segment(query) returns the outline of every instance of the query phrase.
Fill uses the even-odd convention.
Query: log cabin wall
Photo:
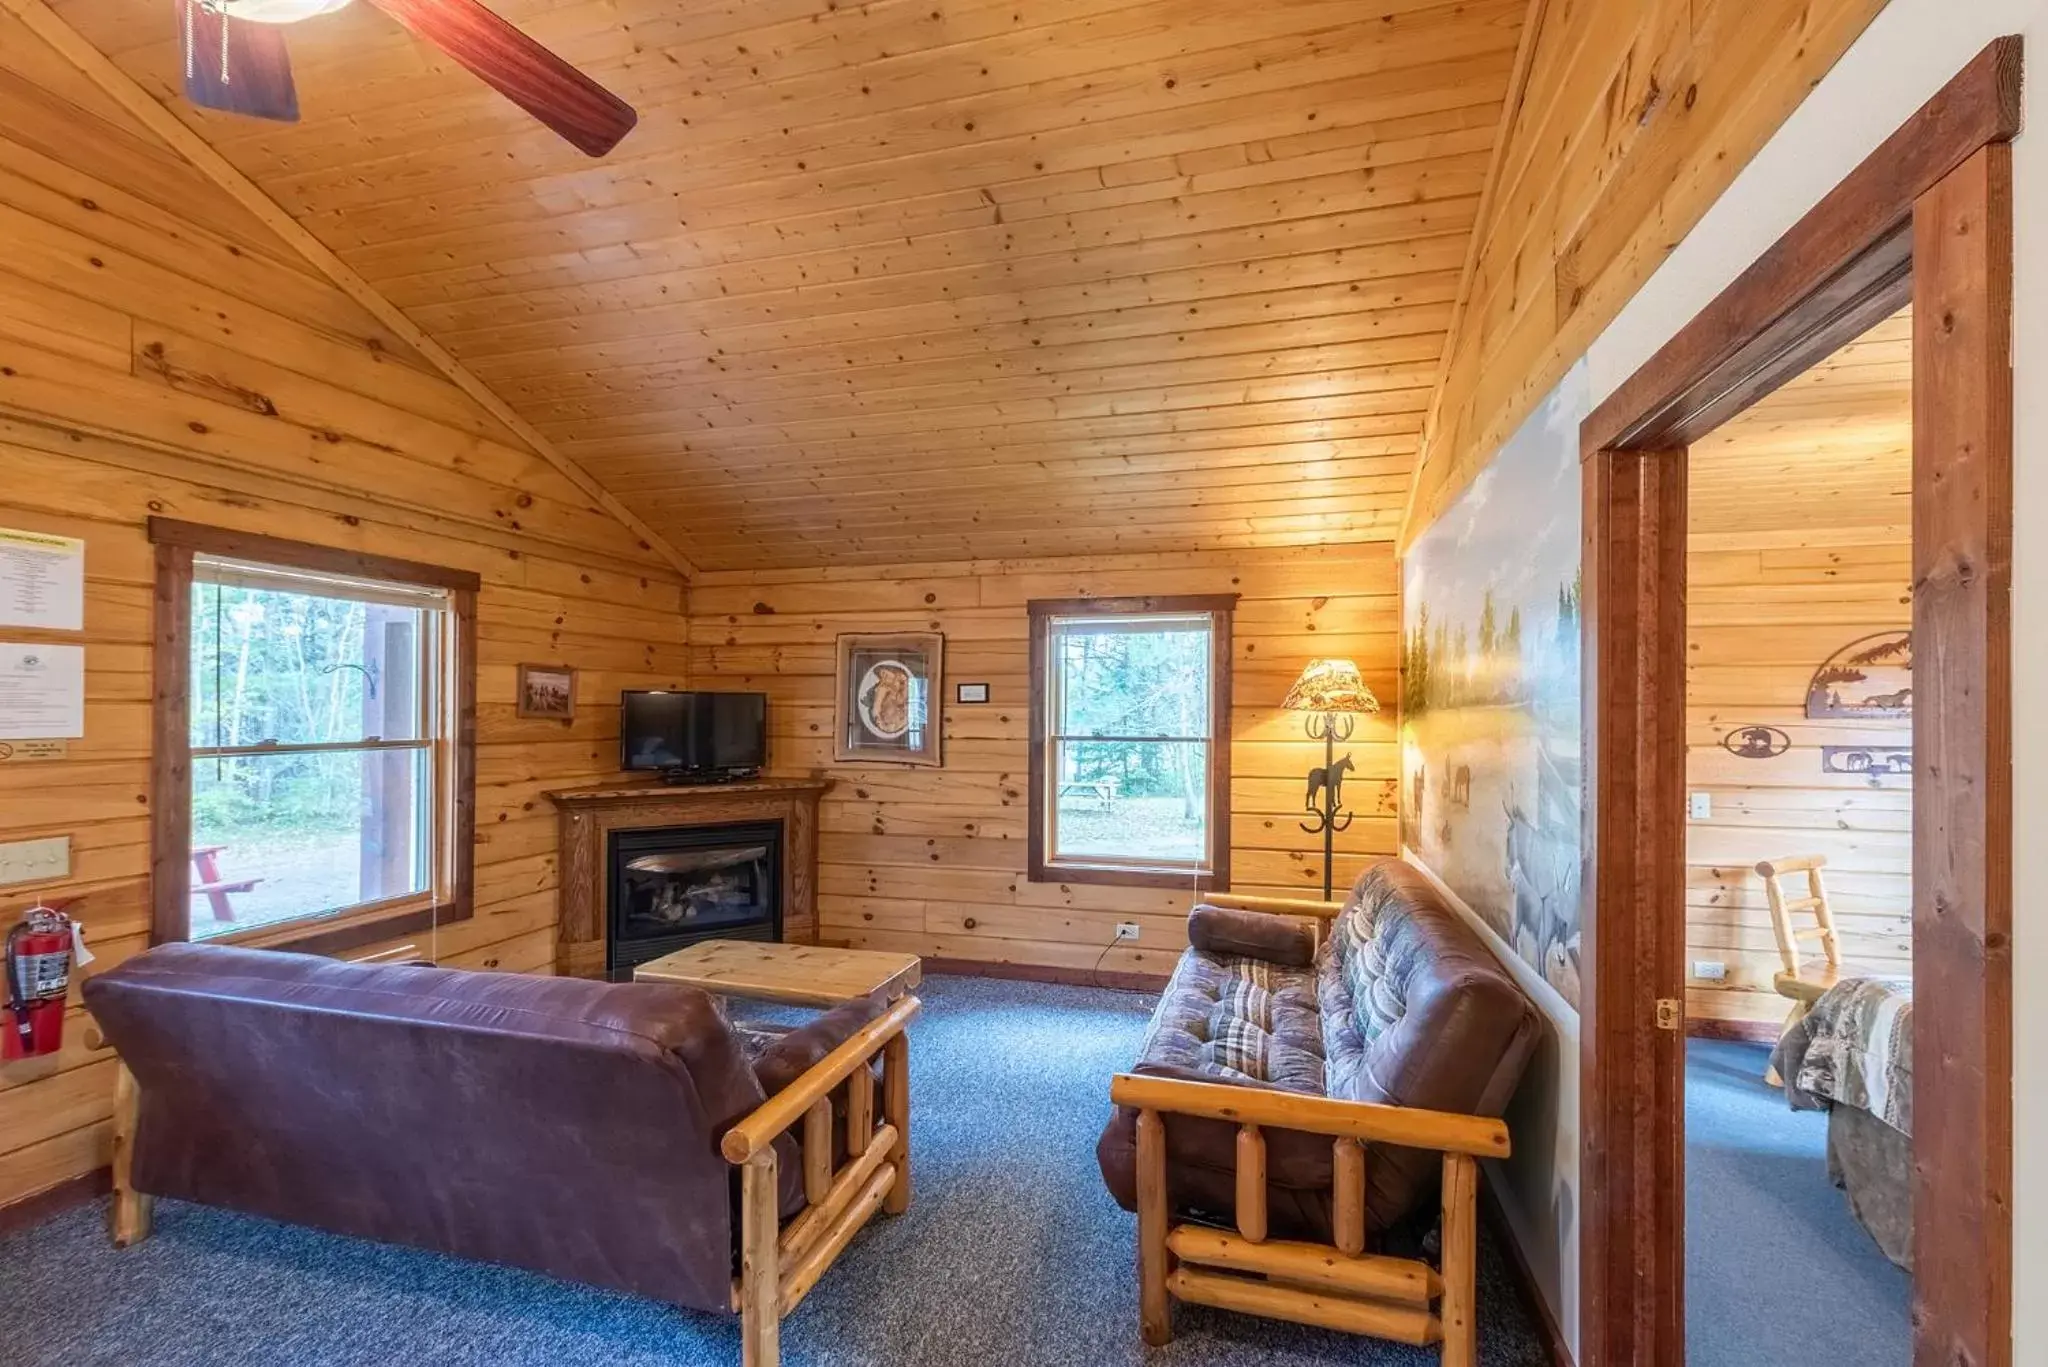
[[[1692,448],[1688,561],[1688,789],[1711,802],[1711,816],[1688,822],[1688,974],[1703,960],[1727,965],[1724,982],[1688,978],[1688,1012],[1695,1021],[1782,1021],[1788,1005],[1770,986],[1779,961],[1757,861],[1802,854],[1823,854],[1845,962],[1903,976],[1911,975],[1911,776],[1824,772],[1824,748],[1911,748],[1911,718],[1812,720],[1804,714],[1808,684],[1823,661],[1853,640],[1911,626],[1911,319],[1906,313],[1881,325]],[[1771,728],[1789,749],[1748,759],[1737,755],[1748,728]]]
[[[1392,547],[1382,543],[1348,547],[904,565],[895,567],[703,574],[690,590],[692,686],[764,690],[770,695],[771,773],[832,777],[821,811],[820,936],[826,942],[1044,969],[1163,975],[1183,948],[1190,891],[1029,882],[1026,878],[1028,688],[1026,603],[1033,598],[1240,593],[1233,625],[1232,886],[1244,892],[1321,897],[1321,842],[1301,830],[1307,772],[1324,754],[1278,706],[1306,661],[1320,655],[1351,655],[1387,711],[1362,721],[1349,747],[1358,766],[1344,793],[1358,819],[1338,840],[1336,884],[1343,888],[1370,859],[1395,853],[1397,591]],[[943,769],[839,766],[832,761],[835,636],[843,631],[934,630],[945,633]],[[956,705],[956,682],[988,682],[988,705]],[[1137,945],[1111,949],[1116,921],[1141,925]]]
[[[60,762],[0,764],[0,829],[10,839],[70,835],[74,873],[66,882],[0,889],[5,921],[38,898],[74,898],[101,968],[147,945],[152,559],[143,524],[155,514],[476,570],[481,576],[476,916],[440,932],[434,946],[444,964],[548,972],[555,952],[555,811],[538,795],[616,772],[616,695],[621,686],[674,684],[684,670],[681,581],[617,523],[216,188],[150,136],[9,16],[0,16],[0,525],[85,538],[88,582],[83,634],[0,628],[4,640],[85,644],[88,657],[86,733]],[[94,1171],[107,1163],[114,1062],[84,1050],[84,1021],[75,1007],[61,1056],[0,1066],[0,1207]],[[513,681],[520,661],[577,665],[580,713],[573,725],[516,718]]]
[[[1540,26],[1525,82],[1510,110],[1500,159],[1478,226],[1474,267],[1460,297],[1403,542],[1407,544],[1444,510],[1593,342],[1887,2],[1883,0],[1533,0],[1530,22]]]

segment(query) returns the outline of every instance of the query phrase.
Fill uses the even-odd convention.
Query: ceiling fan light
[[[290,24],[338,10],[349,4],[351,0],[223,0],[216,7],[232,19],[271,24]]]

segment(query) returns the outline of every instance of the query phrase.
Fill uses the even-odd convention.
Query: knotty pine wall
[[[1464,488],[1638,290],[1886,3],[1882,0],[1540,0],[1530,9],[1537,28],[1522,89],[1512,92],[1499,159],[1480,219],[1474,270],[1461,298],[1404,542],[1411,542]]]
[[[1729,970],[1723,984],[1687,979],[1691,1019],[1781,1022],[1789,1005],[1770,986],[1780,962],[1757,861],[1805,853],[1822,853],[1846,962],[1900,976],[1911,975],[1911,777],[1903,774],[1876,779],[1822,772],[1822,746],[1911,746],[1911,720],[1806,719],[1806,686],[1822,661],[1855,638],[1912,625],[1910,318],[1902,314],[1852,344],[1694,447],[1690,465],[1688,572],[1688,787],[1712,800],[1712,816],[1688,822],[1688,961],[1722,960]],[[1786,753],[1770,759],[1739,759],[1720,744],[1731,730],[1753,724],[1779,728],[1791,742]]]
[[[616,523],[196,172],[163,147],[10,18],[0,13],[0,525],[86,538],[88,586],[83,634],[0,628],[0,639],[83,643],[87,651],[87,733],[61,762],[0,764],[0,839],[70,835],[74,875],[60,884],[0,889],[0,922],[40,898],[75,898],[100,970],[147,945],[152,557],[143,524],[154,513],[471,569],[481,574],[477,915],[415,941],[452,965],[549,972],[555,945],[555,814],[539,794],[613,773],[618,689],[677,682],[684,668],[681,584]],[[0,1066],[0,1207],[106,1164],[114,1063],[84,1050],[83,1014],[74,1009],[61,1056]],[[570,726],[514,717],[514,677],[521,660],[578,665],[580,717]]]
[[[1278,705],[1306,660],[1321,655],[1353,656],[1389,712],[1363,721],[1349,746],[1358,767],[1345,792],[1359,818],[1338,840],[1337,885],[1343,888],[1370,859],[1395,853],[1397,583],[1390,545],[908,566],[702,575],[689,591],[692,687],[765,690],[770,696],[771,772],[834,778],[822,806],[820,923],[823,940],[938,957],[1065,969],[1164,974],[1184,947],[1189,891],[1032,883],[1025,879],[1028,741],[1028,599],[1236,592],[1231,860],[1237,891],[1321,896],[1321,841],[1300,831],[1308,771],[1324,753]],[[944,768],[838,766],[831,759],[836,635],[842,632],[914,629],[945,633]],[[989,682],[989,705],[954,705],[954,682]],[[1104,952],[1120,919],[1141,924],[1139,943]]]

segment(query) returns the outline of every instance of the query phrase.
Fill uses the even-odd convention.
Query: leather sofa
[[[907,1067],[902,1030],[918,1005],[909,997],[885,1011],[863,1002],[839,1008],[783,1035],[735,1030],[705,993],[686,987],[337,962],[313,956],[215,946],[168,944],[88,980],[84,1000],[123,1065],[116,1104],[116,1242],[147,1236],[150,1196],[172,1197],[342,1233],[513,1265],[716,1313],[778,1306],[778,1292],[809,1290],[776,1285],[801,1254],[838,1250],[891,1192],[907,1196],[907,1072],[886,1089],[903,1111],[873,1124],[874,1059]],[[748,1362],[773,1363],[778,1314],[747,1316]]]
[[[1219,896],[1190,914],[1189,943],[1154,1013],[1138,1062],[1111,1089],[1118,1103],[1098,1143],[1098,1163],[1114,1200],[1145,1217],[1145,1116],[1153,1116],[1158,1238],[1169,1239],[1171,1221],[1237,1232],[1240,1244],[1329,1247],[1338,1257],[1362,1257],[1364,1243],[1442,1193],[1446,1225],[1467,1223],[1465,1184],[1474,1159],[1508,1152],[1502,1115],[1540,1037],[1537,1010],[1503,966],[1417,869],[1397,859],[1368,868],[1344,902],[1334,903]],[[1368,1295],[1364,1313],[1341,1324],[1421,1342],[1445,1341],[1450,1362],[1454,1330],[1433,1307]],[[1177,1272],[1176,1295],[1218,1304],[1245,1296],[1217,1267],[1283,1281],[1284,1272],[1256,1267],[1259,1250],[1230,1245],[1210,1269]],[[1155,1343],[1171,1332],[1162,1294],[1152,1297],[1146,1333]],[[1188,1234],[1179,1243],[1217,1254],[1217,1246]],[[1424,1281],[1451,1282],[1454,1269],[1431,1269]],[[1157,1251],[1162,1267],[1184,1263],[1170,1248]]]

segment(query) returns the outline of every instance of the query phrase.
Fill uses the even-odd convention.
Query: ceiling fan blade
[[[188,0],[174,0],[180,12],[181,40],[188,55],[183,92],[192,103],[202,107],[285,122],[298,122],[299,109],[283,30],[275,25],[230,20]],[[226,24],[227,44],[222,48],[222,27]]]
[[[423,41],[431,43],[591,157],[603,156],[636,125],[637,115],[632,107],[485,7],[477,0],[370,0],[375,5]]]

